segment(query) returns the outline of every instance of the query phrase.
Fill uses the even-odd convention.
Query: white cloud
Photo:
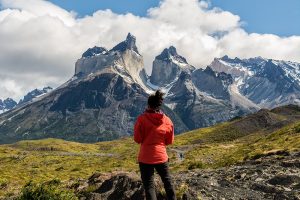
[[[204,67],[211,62],[214,57],[219,57],[226,54],[243,58],[247,57],[260,56],[271,58],[300,61],[300,36],[286,37],[281,38],[275,35],[249,34],[242,29],[240,17],[229,12],[215,8],[209,9],[209,1],[185,0],[162,0],[159,6],[149,9],[146,17],[141,17],[130,14],[116,14],[109,10],[99,10],[92,15],[81,18],[76,18],[76,14],[67,11],[47,1],[41,0],[0,0],[1,9],[0,14],[0,80],[6,80],[6,86],[0,85],[0,98],[13,97],[17,99],[32,89],[49,85],[55,87],[62,83],[72,76],[75,62],[87,48],[97,45],[111,48],[126,37],[129,31],[137,37],[137,45],[144,58],[146,69],[150,72],[153,59],[166,47],[173,45],[177,48],[178,52],[187,58],[190,63],[198,67]]]
[[[1,0],[0,2],[3,8],[12,8],[17,9],[28,12],[29,13],[33,16],[37,17],[48,16],[46,15],[56,18],[60,19],[66,25],[71,26],[75,24],[75,19],[73,18],[77,15],[73,12],[69,12],[55,5],[50,2],[42,0]]]
[[[299,52],[300,48],[300,36],[282,37],[282,38],[278,36],[270,34],[260,34],[254,33],[250,34],[246,33],[243,29],[237,29],[229,33],[219,40],[218,44],[220,49],[223,49],[223,52],[227,53],[229,56],[233,57],[237,56],[245,58],[258,56],[258,55],[266,58],[270,58],[296,61],[300,62],[300,56]]]
[[[4,78],[1,81],[1,83],[0,88],[1,92],[7,93],[11,98],[14,98],[15,96],[15,94],[20,93],[22,92],[22,88],[18,85],[17,84],[14,80],[11,80]]]
[[[199,2],[198,0],[166,0],[160,3],[160,7],[154,8],[149,9],[148,13],[149,17],[160,22],[172,24],[181,29],[191,29],[200,31],[204,33],[212,33],[218,31],[227,31],[232,29],[238,26],[240,18],[236,15],[233,15],[232,13],[220,10],[215,8],[211,10],[206,9],[208,5],[204,3],[204,1]]]

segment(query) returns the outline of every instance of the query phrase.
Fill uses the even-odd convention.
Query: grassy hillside
[[[269,153],[279,151],[300,151],[300,122],[296,122],[270,133],[267,133],[263,130],[232,140],[226,140],[222,142],[218,140],[214,142],[215,133],[218,132],[223,135],[222,129],[225,129],[227,135],[229,131],[236,135],[236,130],[226,130],[231,125],[225,124],[219,125],[215,127],[203,129],[183,134],[177,137],[177,142],[175,142],[174,148],[181,149],[186,152],[185,155],[185,160],[179,163],[173,165],[175,169],[180,170],[196,168],[198,167],[203,168],[216,168],[238,163],[261,156],[266,155]]]
[[[278,151],[300,151],[300,110],[296,110],[282,109],[284,110],[262,111],[254,115],[224,123],[212,127],[199,129],[176,136],[174,144],[168,148],[170,158],[170,162],[173,172],[197,168],[215,168],[222,167],[242,162],[248,159],[256,159],[267,154]],[[71,180],[75,181],[80,178],[86,178],[94,172],[129,171],[139,171],[136,162],[138,147],[131,138],[123,138],[123,139],[107,142],[102,142],[91,144],[85,144],[66,141],[58,139],[49,139],[30,141],[22,141],[14,144],[0,145],[0,196],[16,193],[26,183],[30,180],[37,182],[42,182],[55,179],[59,179],[66,182]]]

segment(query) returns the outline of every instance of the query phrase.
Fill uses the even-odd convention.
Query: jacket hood
[[[158,125],[157,126],[162,124],[164,120],[163,121],[164,117],[164,113],[162,111],[156,112],[152,110],[147,109],[144,113],[144,114],[148,120],[149,119],[154,125]]]

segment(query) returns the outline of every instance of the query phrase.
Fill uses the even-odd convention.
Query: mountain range
[[[210,66],[215,72],[224,72],[231,75],[235,81],[235,83],[231,85],[230,89],[231,93],[235,93],[247,98],[244,102],[250,101],[260,108],[272,108],[287,104],[300,104],[300,63],[267,59],[260,57],[245,59],[236,58],[232,59],[227,56],[225,56],[219,59],[214,59]],[[239,99],[233,99],[237,101]]]
[[[17,105],[17,102],[15,101],[11,98],[7,98],[3,100],[1,98],[0,101],[0,113],[6,112],[7,111],[13,108]]]
[[[32,101],[36,98],[42,96],[42,95],[47,93],[54,89],[48,86],[41,89],[35,89],[29,92],[21,99],[20,99],[18,103],[13,99],[11,98],[6,98],[5,100],[1,100],[0,98],[0,114],[10,110],[14,108],[24,104],[28,102]]]
[[[54,137],[84,142],[91,142],[114,139],[132,134],[133,125],[137,116],[145,110],[148,95],[158,88],[165,92],[165,103],[162,109],[171,118],[175,125],[175,132],[179,133],[201,127],[205,127],[256,111],[262,108],[272,108],[276,106],[290,104],[300,104],[300,63],[260,58],[241,59],[237,58],[232,59],[227,56],[217,58],[208,66],[204,69],[192,65],[182,56],[178,54],[176,48],[172,46],[163,50],[161,54],[155,57],[151,75],[147,74],[144,68],[143,59],[136,45],[136,38],[129,33],[125,40],[109,50],[103,47],[95,47],[88,49],[76,63],[74,76],[61,86],[44,95],[34,99],[0,115],[0,143],[8,143],[20,140]]]

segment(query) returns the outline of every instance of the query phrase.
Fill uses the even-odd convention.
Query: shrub
[[[6,188],[8,184],[8,180],[3,178],[0,178],[0,189],[2,189]]]
[[[78,197],[85,197],[89,195],[91,193],[95,191],[98,187],[95,185],[89,185],[89,186],[81,191],[80,191],[77,193]],[[74,188],[79,187],[80,183],[78,182],[72,185]]]
[[[296,133],[300,133],[300,124],[296,126],[295,127],[295,131]]]
[[[184,183],[182,184],[178,187],[176,191],[176,195],[179,200],[181,200],[183,196],[188,190],[189,186],[186,184]]]
[[[60,180],[56,179],[41,184],[37,184],[32,182],[27,183],[23,188],[20,195],[17,199],[18,200],[76,200],[78,199],[73,192],[69,190],[63,189],[61,185]]]
[[[201,162],[190,162],[188,165],[188,170],[190,170],[198,168],[203,168],[203,163]]]
[[[251,156],[250,157],[251,160],[256,160],[261,158],[265,156],[265,154],[261,153],[256,153]]]

